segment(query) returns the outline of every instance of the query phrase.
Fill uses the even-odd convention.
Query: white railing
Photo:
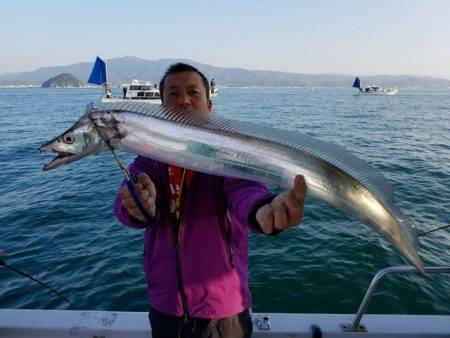
[[[365,313],[374,291],[378,283],[382,278],[388,274],[394,273],[397,274],[420,273],[416,268],[408,266],[398,266],[396,267],[391,267],[380,270],[374,277],[357,312],[351,324],[345,323],[340,324],[343,331],[356,331],[365,332],[366,330],[364,325],[360,323],[362,317]],[[450,267],[426,267],[425,270],[426,274],[437,273],[450,273]]]

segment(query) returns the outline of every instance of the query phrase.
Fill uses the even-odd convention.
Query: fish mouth
[[[72,162],[80,158],[82,156],[67,152],[59,151],[50,146],[46,145],[43,146],[39,148],[39,149],[41,153],[46,153],[52,151],[50,152],[55,153],[58,155],[49,163],[44,165],[43,169],[44,171],[52,169],[62,165],[68,163]]]

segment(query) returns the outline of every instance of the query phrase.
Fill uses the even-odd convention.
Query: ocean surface
[[[46,172],[41,169],[54,156],[38,153],[39,146],[67,129],[82,115],[87,104],[99,101],[100,89],[2,89],[0,93],[0,247],[6,251],[2,259],[53,286],[82,310],[147,311],[146,285],[141,264],[143,231],[128,228],[117,221],[113,213],[113,202],[123,177],[111,155],[103,154]],[[417,224],[420,233],[450,223],[450,90],[403,89],[395,96],[358,95],[350,89],[252,88],[222,88],[213,100],[215,113],[233,119],[250,121],[310,135],[342,145],[369,162],[383,173],[394,187],[396,204]],[[273,237],[251,234],[249,278],[256,312],[355,313],[374,274],[382,268],[407,264],[401,255],[372,230],[312,198],[307,198],[303,224]],[[417,275],[390,276],[381,283],[368,309],[368,313],[450,314],[450,274],[421,277]],[[67,309],[67,304],[42,287],[4,268],[0,268],[0,308]],[[421,253],[427,266],[450,266],[450,228],[421,237]],[[122,154],[128,164],[134,156]]]

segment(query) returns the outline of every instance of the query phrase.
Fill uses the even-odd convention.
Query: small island
[[[51,78],[43,83],[40,87],[47,88],[78,88],[85,87],[86,85],[74,76],[68,73],[63,73],[61,74]]]

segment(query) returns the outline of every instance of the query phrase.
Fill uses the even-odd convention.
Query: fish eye
[[[75,139],[72,135],[68,134],[69,135],[65,135],[63,138],[65,143],[70,144],[72,144],[73,143]]]

